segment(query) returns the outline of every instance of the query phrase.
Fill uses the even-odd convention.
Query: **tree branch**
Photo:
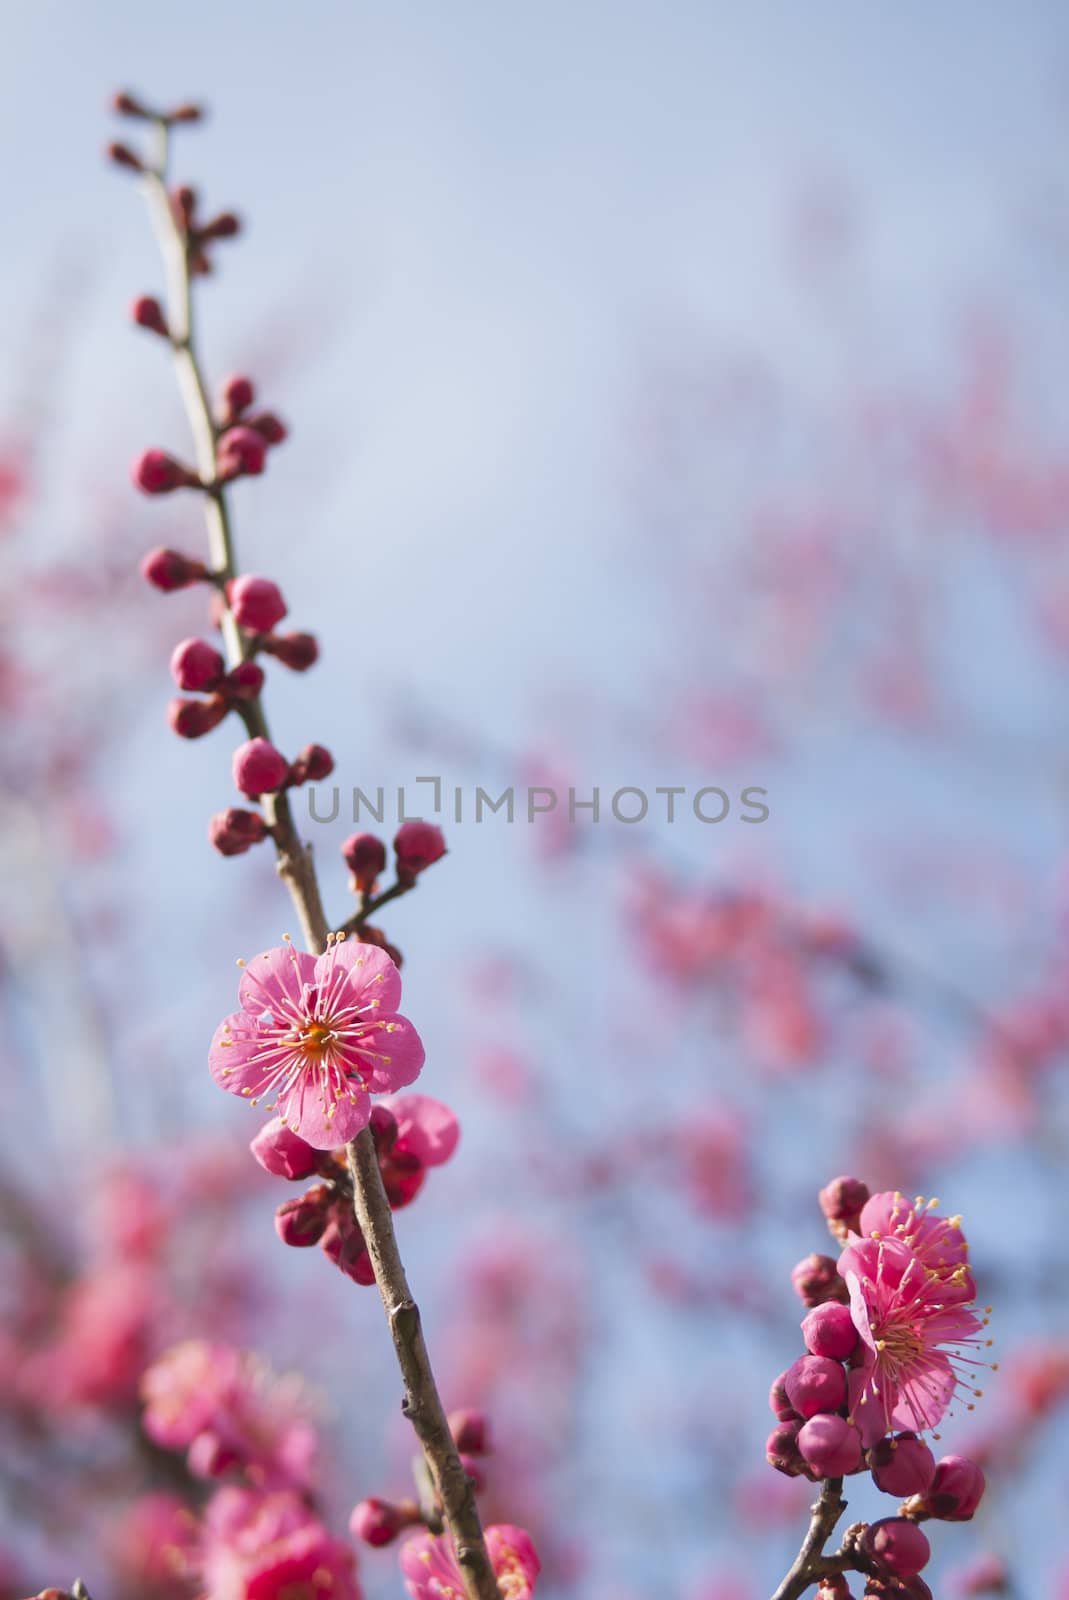
[[[354,1210],[371,1259],[405,1386],[404,1410],[418,1437],[452,1538],[469,1600],[500,1600],[473,1492],[450,1433],[422,1331],[419,1311],[407,1282],[370,1129],[366,1129],[346,1147],[354,1194]],[[237,573],[236,555],[225,487],[217,480],[216,447],[219,433],[195,347],[191,276],[186,241],[176,221],[168,191],[169,127],[163,119],[156,119],[157,153],[154,166],[144,172],[150,207],[165,266],[167,281],[167,316],[178,381],[195,444],[197,470],[205,486],[204,503],[213,570],[222,585]],[[300,840],[286,793],[263,797],[263,805],[277,850],[279,874],[288,887],[309,951],[322,954],[330,928],[321,899],[311,848]],[[223,586],[222,634],[230,667],[249,657],[249,644],[230,609]],[[250,736],[271,737],[259,696],[242,708]],[[378,897],[381,905],[403,891],[396,889]]]
[[[799,1553],[790,1569],[772,1596],[772,1600],[798,1600],[819,1578],[842,1568],[838,1563],[823,1558],[824,1548],[847,1506],[842,1493],[842,1477],[824,1480],[818,1500],[812,1508],[810,1526]]]

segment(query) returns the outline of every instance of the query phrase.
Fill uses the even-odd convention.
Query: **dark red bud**
[[[209,821],[209,838],[216,851],[225,856],[233,856],[245,853],[251,846],[267,837],[268,829],[263,817],[258,813],[239,808],[230,808],[214,815]]]
[[[273,412],[262,412],[247,418],[247,425],[260,434],[269,446],[276,446],[282,443],[288,436],[288,428]]]
[[[266,634],[258,640],[258,649],[273,656],[292,670],[300,672],[308,670],[318,659],[319,649],[316,636],[305,632],[290,632],[283,634]]]
[[[135,324],[168,339],[170,332],[160,302],[153,296],[141,296],[131,304],[130,315]]]
[[[465,1455],[486,1455],[491,1449],[489,1422],[484,1412],[464,1409],[450,1413],[448,1423],[458,1451]]]
[[[114,164],[125,169],[141,173],[144,169],[142,161],[130,147],[118,142],[110,144],[107,148],[107,155]]]
[[[116,114],[139,119],[148,119],[153,114],[134,96],[126,92],[118,92],[113,95],[111,102],[111,108]]]
[[[173,731],[183,738],[192,739],[205,735],[217,726],[227,715],[229,708],[226,702],[218,695],[204,700],[196,700],[177,697],[171,700],[168,707],[168,720]]]
[[[332,755],[325,747],[318,745],[308,745],[302,750],[290,768],[289,782],[290,786],[299,786],[307,782],[318,782],[324,780],[334,769],[334,761]]]
[[[235,666],[226,676],[221,685],[221,692],[229,698],[236,700],[251,700],[256,698],[263,688],[265,676],[262,668],[252,660],[246,660]]]
[[[172,592],[207,578],[209,574],[203,563],[167,548],[159,547],[149,552],[141,562],[141,574],[150,584],[164,592]]]

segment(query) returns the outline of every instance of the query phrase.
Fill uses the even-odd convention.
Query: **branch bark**
[[[799,1553],[790,1569],[772,1596],[772,1600],[800,1600],[808,1588],[822,1577],[843,1567],[823,1558],[824,1549],[846,1507],[842,1491],[843,1481],[841,1477],[823,1481],[819,1498],[812,1509],[810,1526]]]
[[[451,1436],[423,1334],[420,1314],[407,1280],[370,1130],[366,1129],[346,1147],[354,1194],[354,1211],[369,1252],[405,1386],[403,1409],[417,1435],[455,1548],[468,1600],[502,1600],[486,1546],[473,1490]],[[223,584],[238,571],[226,489],[217,481],[216,447],[219,434],[195,346],[191,279],[186,241],[176,222],[168,191],[169,127],[157,122],[157,152],[154,166],[144,173],[150,208],[165,267],[167,282],[167,318],[179,386],[194,440],[197,470],[205,484],[204,501],[212,568]],[[287,794],[282,793],[263,799],[278,858],[278,872],[290,893],[308,950],[322,954],[331,928],[324,911],[311,848],[298,835]],[[230,667],[248,656],[247,640],[227,604],[221,630]],[[270,737],[261,698],[257,697],[243,712],[251,736]],[[345,927],[361,925],[364,916],[360,914]],[[375,904],[397,897],[388,891]]]

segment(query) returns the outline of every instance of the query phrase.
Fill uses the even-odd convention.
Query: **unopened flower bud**
[[[804,1475],[808,1475],[808,1469],[798,1447],[797,1440],[800,1424],[796,1422],[781,1422],[773,1429],[766,1442],[766,1460],[778,1471],[792,1477]]]
[[[148,119],[152,114],[144,104],[133,95],[127,92],[116,92],[111,98],[111,109],[117,114],[137,119]]]
[[[838,1477],[858,1471],[862,1461],[861,1441],[857,1428],[852,1426],[843,1418],[835,1414],[818,1414],[806,1421],[799,1431],[797,1439],[798,1450],[816,1477]]]
[[[316,636],[305,632],[288,632],[283,634],[269,633],[259,641],[259,649],[275,657],[291,670],[302,672],[307,670],[318,660],[319,650]]]
[[[324,1185],[319,1185],[304,1194],[285,1201],[276,1209],[275,1220],[276,1233],[285,1245],[301,1248],[313,1246],[321,1240],[329,1220],[328,1212],[332,1199],[332,1192]]]
[[[348,1276],[363,1286],[369,1286],[375,1282],[373,1268],[361,1233],[355,1221],[349,1214],[348,1209],[335,1206],[333,1219],[328,1225],[320,1241],[320,1245],[326,1255]]]
[[[369,833],[358,833],[348,837],[341,846],[342,855],[352,875],[355,889],[363,894],[369,894],[386,864],[386,847],[382,840]]]
[[[392,1210],[401,1209],[415,1199],[425,1180],[426,1172],[424,1164],[418,1156],[410,1151],[391,1151],[380,1152],[379,1163],[384,1188]]]
[[[143,163],[133,150],[119,142],[112,142],[107,148],[107,154],[110,160],[116,165],[131,171],[140,172],[144,170]]]
[[[769,1394],[769,1405],[774,1416],[781,1421],[801,1421],[799,1415],[791,1404],[787,1396],[784,1384],[786,1372],[779,1375],[772,1383]]]
[[[266,464],[267,446],[261,435],[251,428],[239,424],[226,430],[219,438],[216,455],[218,475],[222,481],[230,481],[240,476],[261,475]]]
[[[164,337],[170,338],[170,331],[160,302],[155,297],[146,295],[138,298],[131,304],[130,311],[131,319],[139,326]]]
[[[842,1365],[823,1357],[807,1355],[797,1359],[784,1375],[784,1386],[788,1400],[798,1414],[807,1419],[819,1413],[836,1412],[846,1401],[846,1381]]]
[[[936,1468],[935,1458],[926,1444],[915,1434],[907,1432],[879,1440],[869,1451],[867,1459],[876,1486],[884,1492],[900,1498],[924,1494],[931,1484]]]
[[[832,1180],[819,1192],[818,1199],[822,1211],[832,1231],[838,1237],[843,1237],[851,1230],[856,1231],[856,1225],[862,1209],[870,1197],[868,1186],[860,1180],[849,1176],[841,1176]]]
[[[209,572],[203,563],[172,550],[161,547],[149,552],[141,562],[141,573],[150,584],[164,592],[179,590],[207,577]]]
[[[887,1573],[879,1575],[871,1574],[865,1577],[864,1600],[933,1600],[932,1591],[919,1575],[904,1577]]]
[[[938,1462],[931,1482],[924,1496],[925,1507],[930,1515],[941,1520],[958,1521],[971,1520],[985,1492],[986,1480],[982,1469],[971,1459],[961,1456],[946,1456]]]
[[[212,816],[209,825],[209,840],[220,854],[228,857],[245,853],[251,846],[267,837],[267,825],[259,813],[237,808],[230,808]]]
[[[227,715],[229,707],[221,697],[213,696],[204,700],[196,700],[177,697],[170,701],[168,707],[168,721],[173,731],[183,738],[192,739],[202,737],[215,728]]]
[[[412,1526],[420,1520],[418,1508],[412,1502],[397,1504],[375,1498],[369,1498],[357,1503],[350,1516],[348,1526],[353,1537],[375,1548],[379,1548],[389,1544],[406,1528]]]
[[[814,1307],[802,1321],[801,1328],[806,1349],[813,1355],[827,1357],[836,1361],[845,1361],[851,1356],[858,1344],[858,1335],[849,1306],[833,1301]]]
[[[303,748],[290,768],[289,781],[293,786],[300,786],[307,782],[321,782],[334,771],[334,758],[324,746],[312,744]]]
[[[184,231],[188,231],[196,210],[197,202],[197,193],[191,186],[183,185],[176,188],[171,195],[172,210],[176,219]]]
[[[180,689],[190,692],[201,692],[215,688],[225,671],[225,662],[221,653],[213,646],[202,640],[190,638],[177,645],[170,659],[170,669],[175,682]]]
[[[369,1122],[369,1126],[377,1153],[381,1156],[390,1152],[396,1143],[399,1130],[397,1120],[392,1111],[385,1105],[378,1103],[372,1107]]]
[[[849,1299],[847,1285],[838,1272],[836,1261],[829,1256],[813,1253],[798,1263],[791,1273],[792,1284],[805,1305],[813,1307],[832,1300],[845,1302]]]
[[[198,240],[202,242],[230,238],[236,236],[241,230],[240,219],[232,212],[223,212],[200,227],[197,231]]]
[[[238,420],[254,401],[255,395],[254,387],[250,379],[243,375],[233,375],[225,381],[220,390],[216,410],[219,418],[223,426],[229,426]]]
[[[201,121],[205,114],[203,107],[195,103],[185,102],[165,114],[165,120],[171,123],[195,123]]]
[[[236,700],[253,700],[259,695],[264,686],[265,676],[263,670],[255,661],[245,660],[238,663],[226,676],[221,685],[221,691],[226,697]]]
[[[448,1424],[458,1451],[465,1455],[484,1455],[489,1453],[491,1448],[489,1422],[484,1412],[476,1410],[462,1409],[449,1413]]]
[[[158,495],[169,493],[181,488],[201,487],[197,474],[166,452],[158,449],[148,449],[136,458],[131,467],[131,479],[145,494]]]
[[[931,1552],[929,1542],[923,1531],[914,1523],[902,1518],[889,1518],[870,1524],[862,1538],[862,1548],[893,1575],[908,1578],[920,1573],[929,1561]]]
[[[410,883],[430,865],[439,860],[447,851],[443,831],[432,823],[420,820],[403,823],[393,841],[399,881]]]
[[[317,1169],[320,1154],[276,1117],[266,1124],[250,1143],[250,1150],[259,1164],[270,1174],[294,1181],[310,1177]]]
[[[279,587],[269,579],[247,573],[230,581],[227,585],[228,601],[235,619],[240,626],[256,633],[268,633],[287,615],[287,607]]]
[[[247,426],[259,433],[267,445],[273,447],[283,443],[288,436],[288,428],[275,413],[265,411],[246,418]]]
[[[262,795],[279,791],[285,783],[289,772],[289,765],[279,751],[266,739],[257,737],[240,745],[234,753],[232,763],[233,779],[238,790],[250,798],[258,798]]]
[[[842,1574],[833,1574],[822,1578],[815,1593],[815,1600],[852,1600],[851,1591],[846,1577]]]
[[[460,1454],[461,1465],[466,1477],[470,1480],[475,1492],[482,1492],[486,1486],[486,1471],[482,1463],[470,1455]]]

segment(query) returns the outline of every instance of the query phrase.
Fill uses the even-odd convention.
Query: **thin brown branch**
[[[407,1282],[370,1129],[365,1129],[347,1148],[355,1214],[364,1237],[391,1332],[405,1388],[403,1408],[416,1433],[454,1545],[469,1600],[500,1600],[473,1492],[450,1433],[422,1331],[420,1313]],[[145,173],[149,202],[166,269],[168,325],[180,390],[194,439],[197,469],[205,486],[204,503],[212,565],[225,602],[225,582],[236,574],[237,566],[227,495],[216,471],[217,428],[195,346],[191,278],[186,241],[176,221],[168,192],[169,127],[158,120],[156,164]],[[309,951],[323,953],[330,928],[323,907],[311,849],[299,837],[286,793],[278,793],[262,802],[278,855],[278,871],[290,893]],[[248,657],[250,645],[227,604],[221,627],[230,666]],[[259,697],[242,709],[251,735],[269,738],[267,720]],[[370,910],[405,892],[397,885],[368,906],[350,924],[357,932]]]
[[[772,1596],[772,1600],[798,1600],[820,1577],[844,1568],[823,1556],[824,1549],[846,1507],[842,1492],[843,1478],[834,1478],[823,1481],[819,1498],[812,1508],[810,1526],[798,1555],[788,1572]]]

